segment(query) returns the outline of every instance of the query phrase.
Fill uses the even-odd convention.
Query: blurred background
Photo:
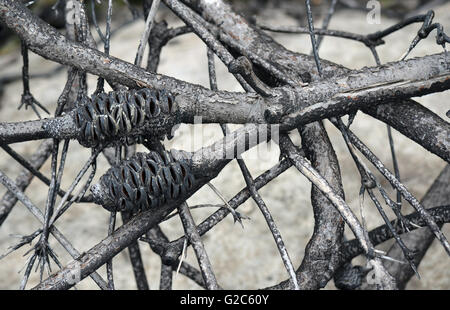
[[[208,233],[203,239],[219,283],[226,289],[251,289],[269,286],[286,279],[287,275],[271,235],[256,205],[250,199],[238,209],[252,219],[244,222],[244,230],[229,217]],[[305,247],[313,231],[314,222],[310,202],[310,184],[295,168],[291,168],[260,191],[280,230],[294,265],[298,266],[302,259]],[[443,0],[431,1],[411,0],[405,1],[381,0],[381,24],[367,24],[366,0],[341,0],[328,28],[366,34],[383,29],[408,16],[424,13],[431,7],[436,11],[435,22],[441,23],[449,34],[450,24],[450,3]],[[0,25],[0,122],[37,119],[32,110],[17,110],[22,93],[20,43],[17,37]],[[191,33],[172,40],[163,50],[157,72],[208,87],[206,49],[202,41]],[[394,131],[394,137],[402,180],[409,190],[420,199],[445,166],[445,162]],[[80,252],[88,250],[106,236],[109,214],[99,206],[91,204],[76,204],[57,221],[57,226]],[[121,1],[114,1],[111,55],[133,63],[144,25],[140,1]],[[274,25],[307,25],[303,0],[268,1],[235,1],[231,4],[243,15]],[[30,52],[30,74],[51,73],[46,78],[32,78],[30,82],[31,92],[38,101],[53,112],[67,77],[67,69]],[[407,289],[450,289],[450,260],[440,245],[434,243],[419,268],[422,279],[413,278]],[[320,57],[354,69],[375,65],[370,51],[360,43],[326,36],[320,50]],[[359,216],[359,180],[358,173],[341,137],[331,124],[324,122],[339,158],[346,200]],[[385,125],[359,112],[351,128],[388,167],[392,166]],[[13,234],[27,235],[41,227],[24,206],[18,203],[0,229],[0,254],[19,240]],[[166,147],[194,151],[200,147],[193,142],[194,133],[202,132],[205,146],[223,137],[219,125],[195,126],[183,125],[176,131],[174,139],[165,142]],[[0,289],[15,289],[19,287],[26,259],[23,255],[30,248],[26,246],[0,261]],[[398,60],[406,50],[420,27],[417,23],[386,38],[386,44],[378,48],[382,63]],[[233,161],[212,182],[228,200],[246,186],[238,166]],[[73,140],[70,148],[61,188],[67,188],[90,155],[89,151]],[[136,289],[127,250],[113,258],[116,289]],[[64,26],[63,8],[52,1],[40,0],[31,7],[34,12],[58,29]],[[255,159],[250,151],[243,156],[254,177],[275,165],[279,158],[278,146],[271,144],[263,159]],[[150,286],[153,290],[159,286],[160,258],[153,254],[146,243],[139,243]],[[268,33],[277,41],[293,51],[307,53],[311,51],[309,35],[302,35]],[[445,112],[450,109],[448,91],[416,99],[446,120]],[[37,206],[44,210],[48,188],[35,179],[25,192]],[[240,87],[217,58],[216,61],[219,89],[241,91]],[[420,56],[442,52],[442,47],[435,45],[434,33],[419,44],[409,57]],[[221,204],[220,200],[208,187],[204,187],[188,200],[189,205],[208,203]],[[0,150],[0,169],[13,179],[20,173],[22,167]],[[175,217],[161,225],[172,240],[184,234],[179,219]],[[331,1],[315,0],[313,4],[316,27],[320,27]],[[366,218],[369,230],[383,223],[374,207],[366,199],[365,206]],[[34,153],[40,141],[12,144],[15,150],[28,159]],[[161,4],[156,17],[157,21],[166,20],[171,27],[184,25]],[[198,289],[197,285],[181,275],[175,275],[174,289]],[[71,259],[51,237],[50,241],[64,266]],[[100,155],[94,184],[108,168],[106,160]],[[104,28],[105,1],[95,6],[101,29]],[[216,210],[196,209],[193,214],[197,223]],[[97,288],[89,277],[76,286],[81,289]],[[89,94],[95,90],[97,77],[88,75]],[[27,289],[39,283],[38,274],[32,272]],[[189,248],[187,261],[197,267],[194,254]],[[390,185],[376,173],[383,186],[395,197]],[[50,160],[40,169],[45,175],[50,176]],[[290,134],[298,144],[301,140],[295,131]],[[389,249],[391,241],[379,246],[380,249]],[[364,258],[355,258],[354,263],[364,264]],[[450,230],[447,224],[443,232],[450,238]],[[93,28],[94,37],[101,48],[100,40]],[[404,213],[409,213],[413,210],[404,204]],[[0,198],[6,192],[4,187],[0,186]],[[326,289],[335,289],[331,280]],[[353,239],[351,232],[346,231],[347,238]],[[97,271],[105,277],[103,267]],[[85,1],[90,13],[90,1]]]

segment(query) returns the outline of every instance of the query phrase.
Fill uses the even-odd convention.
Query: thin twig
[[[200,17],[188,7],[181,3],[177,0],[163,0],[164,4],[170,8],[174,13],[188,25],[192,28],[192,29],[204,42],[219,58],[228,68],[233,63],[235,59],[229,51],[223,46],[221,42],[217,40],[213,34],[206,28],[204,20]],[[238,74],[234,74],[235,77],[244,88],[246,90],[251,90],[251,87],[248,87],[246,78]]]
[[[313,19],[311,7],[310,0],[305,0],[306,10],[307,14],[307,18],[309,29],[309,33],[311,38],[311,42],[313,51],[314,58],[316,63],[317,71],[318,69],[319,76],[322,76],[322,68],[318,52],[318,45],[316,41],[316,36],[315,36]]]
[[[43,224],[44,222],[44,215],[41,210],[34,205],[29,199],[17,186],[14,182],[7,177],[4,173],[0,171],[0,181],[10,192],[14,193],[18,200],[22,202],[33,215]],[[67,251],[74,259],[79,258],[80,254],[63,235],[59,231],[55,226],[51,227],[50,232],[55,238]],[[89,275],[101,289],[107,289],[107,284],[95,271]],[[69,278],[66,279],[69,280]]]
[[[339,212],[356,237],[359,241],[368,259],[368,263],[372,265],[376,271],[375,275],[379,284],[381,289],[395,289],[396,285],[395,281],[388,273],[383,266],[380,260],[383,256],[377,253],[374,247],[371,243],[367,235],[367,231],[363,228],[358,220],[343,198],[338,195],[324,178],[313,168],[309,162],[299,154],[295,146],[287,135],[281,135],[280,140],[280,147],[283,153],[286,154],[300,172],[326,196]]]
[[[331,36],[355,41],[363,43],[369,46],[377,46],[383,44],[384,42],[380,40],[378,41],[371,41],[366,35],[362,35],[354,33],[343,31],[319,28],[315,28],[314,31],[315,34],[321,36]],[[260,22],[258,22],[257,25],[261,29],[273,32],[287,33],[300,34],[310,34],[310,29],[306,27],[292,26],[281,26],[271,25]]]
[[[164,264],[161,260],[160,284],[160,287],[159,285],[160,290],[172,290],[172,282],[173,270],[172,266]]]
[[[263,215],[272,234],[285,267],[290,277],[294,289],[298,291],[299,286],[295,270],[281,235],[270,212],[262,198],[259,194],[255,186],[254,181],[243,159],[237,159],[238,164],[244,177],[244,179],[253,199]],[[208,67],[210,83],[211,90],[218,90],[213,56],[212,51],[208,48],[207,58],[208,56]],[[227,135],[229,131],[226,125],[221,124],[221,128],[224,135]],[[231,210],[234,210],[230,207]]]
[[[185,246],[183,247],[183,251],[180,259],[175,258],[170,262],[166,261],[164,254],[164,248],[160,245],[169,243],[169,240],[159,226],[155,226],[155,227],[149,230],[145,235],[146,241],[149,245],[152,250],[161,257],[162,266],[161,269],[161,274],[164,270],[166,277],[160,279],[160,288],[164,287],[168,289],[171,287],[173,272],[176,272],[176,274],[182,274],[189,278],[200,286],[206,289],[206,287],[201,272],[184,261],[183,263]],[[169,266],[171,271],[169,276],[168,270]],[[166,283],[161,283],[162,280]],[[184,243],[186,246],[187,242]]]
[[[372,242],[377,245],[393,238],[393,234],[387,224],[385,224],[373,229],[369,233],[369,237]],[[450,206],[446,205],[427,209],[430,215],[434,220],[437,223],[441,224],[450,222]],[[342,250],[342,253],[347,261],[363,253],[363,250],[356,239],[354,239],[344,243]],[[421,227],[427,227],[428,225],[420,212],[414,212],[414,213],[407,215],[406,218],[410,224],[409,224],[408,230],[413,231]],[[401,226],[395,221],[391,221],[391,224],[395,229],[398,234],[404,234],[405,232]]]
[[[135,279],[136,285],[138,290],[148,290],[150,289],[144,267],[140,249],[138,241],[133,241],[128,247],[129,256]],[[130,213],[126,212],[121,212],[122,218],[124,224],[128,223],[132,217]]]
[[[294,290],[300,290],[299,285],[295,270],[281,235],[270,212],[262,198],[256,189],[253,179],[248,169],[242,159],[237,159],[237,161],[244,177],[245,181],[254,201],[255,201],[265,219],[274,239],[281,257],[284,265],[287,271],[291,281]]]
[[[153,25],[153,21],[160,3],[160,0],[153,0],[152,3],[151,8],[148,15],[146,19],[145,29],[141,37],[141,38],[136,56],[134,64],[138,66],[141,66],[144,53],[146,45],[148,44],[148,40]]]
[[[91,1],[93,20],[96,28],[101,38],[104,43],[104,51],[106,55],[109,55],[110,49],[111,31],[111,27],[112,9],[113,5],[112,0],[108,0],[108,6],[106,20],[106,24],[105,35],[102,34],[97,24],[96,25],[95,14],[95,5]],[[104,88],[104,78],[100,77],[99,77],[97,82],[97,86],[96,93],[100,93],[103,92]]]
[[[107,277],[108,281],[108,286],[109,290],[115,290],[113,272],[113,261],[111,258],[106,264]],[[108,230],[108,236],[109,236],[114,232],[116,220],[116,212],[111,212],[109,221]]]
[[[255,182],[256,190],[261,188],[291,167],[292,163],[288,160],[284,160],[279,163],[256,178]],[[200,236],[205,234],[223,220],[231,212],[223,206],[221,208],[208,217],[197,226]],[[170,245],[166,246],[167,250],[164,258],[170,260],[179,256],[182,250],[185,239],[186,240],[185,236],[171,242]],[[248,188],[244,188],[228,202],[233,209],[237,208],[252,196]],[[144,238],[140,239],[144,241],[148,241]]]
[[[330,21],[336,10],[336,7],[338,3],[338,0],[332,0],[332,2],[330,5],[329,9],[325,18],[322,24],[322,29],[328,29],[328,28]],[[319,35],[317,38],[317,42],[316,44],[318,49],[320,48],[323,38],[323,36]]]
[[[400,182],[400,174],[398,162],[396,157],[394,141],[393,139],[391,126],[388,124],[386,124],[390,148],[394,171],[395,176]],[[377,52],[375,47],[371,47],[372,53],[374,56],[377,66],[381,66],[381,63],[380,58]],[[402,198],[401,194],[398,190],[397,193],[397,206],[401,211],[401,206]]]
[[[204,281],[208,290],[215,290],[219,289],[217,281],[207,254],[201,239],[194,221],[190,213],[189,208],[185,202],[178,207],[181,220],[187,237],[193,248],[197,258]]]
[[[105,36],[102,32],[97,22],[97,19],[95,9],[95,0],[91,0],[90,3],[92,20],[97,33],[104,44],[106,44],[106,40]]]
[[[450,188],[448,185],[448,181],[450,178],[450,165],[447,165],[435,180],[421,200],[421,202],[426,208],[446,204],[450,199]],[[404,235],[403,240],[410,248],[414,249],[414,260],[417,267],[420,264],[429,249],[435,238],[433,233],[426,227]],[[393,264],[385,262],[385,265],[388,270],[397,280],[400,289],[404,289],[414,274],[414,273],[408,266]],[[387,255],[396,258],[401,257],[402,253],[397,244],[393,244],[389,250]],[[440,228],[444,225],[441,223],[434,217],[436,222],[437,222]],[[413,224],[411,221],[409,224]],[[403,231],[407,231],[404,228]]]
[[[47,109],[34,98],[30,91],[29,80],[29,66],[28,53],[28,49],[25,42],[21,40],[21,50],[23,58],[23,67],[22,71],[23,87],[23,92],[21,100],[21,103],[18,108],[19,110],[24,104],[26,110],[30,106],[38,117],[40,119],[41,117],[36,107],[36,106],[40,108],[48,114],[50,114]]]
[[[391,224],[388,218],[381,205],[375,196],[372,190],[368,189],[367,191],[371,199],[374,203],[376,207],[383,219],[386,224],[391,231],[393,235],[393,236],[397,243],[401,248],[403,252],[404,256],[420,280],[420,276],[414,263],[413,258],[413,254],[404,243],[400,236],[396,233],[396,231],[392,225]]]
[[[280,146],[282,150],[290,159],[298,170],[314,184],[332,203],[339,212],[361,244],[366,254],[370,257],[374,256],[373,247],[367,239],[363,228],[356,217],[353,212],[346,203],[340,196],[335,194],[334,190],[330,186],[326,180],[319,174],[317,172],[306,159],[299,155],[297,150],[289,138],[285,136],[280,136]]]
[[[49,187],[51,181],[37,169],[35,168],[33,164],[33,160],[29,161],[24,158],[10,147],[8,145],[4,144],[0,144],[0,147],[4,150],[13,158],[25,168],[31,175],[35,176],[45,184]],[[83,197],[80,202],[92,202],[92,197]],[[67,193],[64,190],[58,189],[57,194],[62,197]],[[72,196],[69,197],[72,198]]]
[[[392,162],[395,176],[401,182],[399,166],[397,159],[395,150],[395,146],[392,134],[392,130],[391,126],[387,125],[386,124],[387,129],[388,137],[391,153]],[[397,190],[396,202],[399,209],[401,209],[402,203],[402,198],[401,193]]]
[[[47,199],[44,214],[44,222],[42,227],[42,231],[39,242],[35,246],[35,253],[39,259],[37,264],[41,266],[40,273],[40,281],[42,281],[43,273],[45,265],[48,263],[48,268],[50,268],[50,263],[48,257],[48,252],[51,251],[48,241],[50,224],[50,219],[53,213],[54,207],[56,187],[58,182],[57,167],[57,161],[59,146],[59,141],[55,139],[54,140],[52,152],[51,167],[51,182],[49,187]],[[64,156],[62,159],[64,160]]]
[[[426,210],[420,203],[408,190],[402,183],[398,181],[395,177],[385,166],[372,152],[351,130],[347,130],[347,134],[350,141],[380,172],[395,188],[396,190],[400,191],[405,200],[409,202],[413,208],[423,216],[429,227],[443,246],[447,253],[450,255],[450,245],[447,240],[445,236],[434,221],[433,219]]]

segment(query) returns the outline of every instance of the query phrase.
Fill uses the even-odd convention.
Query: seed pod
[[[166,151],[161,154],[153,151],[149,153],[137,153],[130,158],[111,168],[101,177],[100,182],[104,190],[109,196],[108,200],[113,202],[112,206],[103,206],[111,212],[126,211],[134,213],[145,210],[157,207],[169,201],[183,198],[194,187],[195,179],[186,162],[175,160],[169,151]]]
[[[139,90],[135,90],[103,93],[82,100],[81,104],[74,112],[74,121],[79,130],[78,141],[83,145],[87,147],[94,147],[98,145],[117,144],[132,144],[142,142],[143,138],[148,139],[162,140],[166,135],[169,136],[172,127],[180,122],[180,113],[172,94],[164,90],[152,90],[144,88]]]

